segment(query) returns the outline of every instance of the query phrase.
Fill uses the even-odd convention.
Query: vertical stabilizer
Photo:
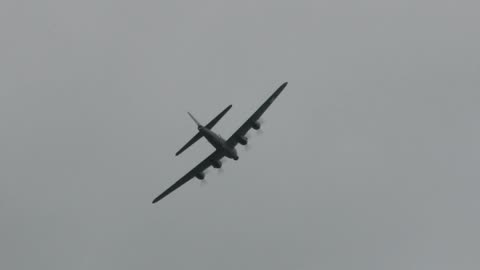
[[[197,125],[197,126],[201,126],[201,125],[190,112],[187,112],[188,114]]]

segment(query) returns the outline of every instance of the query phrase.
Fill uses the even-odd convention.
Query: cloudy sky
[[[0,269],[293,269],[306,270],[329,269],[477,269],[480,265],[479,167],[480,57],[479,2],[466,0],[224,1],[2,0],[0,4]],[[193,180],[157,204],[150,204],[155,197],[211,152],[213,148],[203,139],[178,157],[173,155],[197,130],[185,112],[190,111],[204,124],[230,103],[234,107],[213,130],[227,138],[284,80],[290,83],[264,116],[263,134],[252,133],[250,150],[239,145],[239,161],[228,160],[221,175],[213,169],[207,174],[208,186]]]

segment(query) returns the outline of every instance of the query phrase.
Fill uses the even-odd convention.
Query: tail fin
[[[210,129],[231,109],[232,105],[229,105],[220,113],[205,126],[205,128]],[[188,141],[175,155],[177,156],[181,154],[181,153],[192,145],[197,141],[203,136],[200,131],[195,135],[195,136]],[[188,114],[197,125],[198,127],[202,126],[189,111]]]
[[[197,125],[197,126],[201,126],[201,125],[190,112],[187,112],[188,114]]]

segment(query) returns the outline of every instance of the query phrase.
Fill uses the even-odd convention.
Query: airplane
[[[247,137],[245,136],[251,127],[252,129],[259,130],[261,126],[259,120],[262,115],[273,102],[280,94],[286,86],[288,82],[284,82],[246,121],[226,140],[211,130],[214,125],[231,109],[232,105],[228,106],[205,126],[203,126],[189,111],[188,114],[197,126],[198,131],[175,155],[179,155],[201,138],[205,137],[210,144],[215,147],[216,150],[191,170],[152,201],[153,204],[159,201],[184,184],[194,178],[201,180],[203,180],[205,176],[204,171],[211,166],[218,169],[222,167],[221,158],[226,157],[235,160],[239,159],[238,154],[235,148],[237,144],[247,145],[248,141]]]

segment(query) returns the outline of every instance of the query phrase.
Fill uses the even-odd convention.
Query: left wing
[[[212,165],[213,161],[217,161],[222,158],[224,154],[217,150],[216,150],[185,175],[176,182],[166,190],[154,199],[152,203],[156,203],[157,202],[178,188],[196,176],[197,173],[201,173],[211,165]]]
[[[239,144],[239,139],[246,135],[247,132],[252,128],[255,123],[267,109],[279,95],[287,85],[287,82],[285,82],[268,98],[238,130],[227,140],[227,142],[230,146],[235,147],[238,142]]]

